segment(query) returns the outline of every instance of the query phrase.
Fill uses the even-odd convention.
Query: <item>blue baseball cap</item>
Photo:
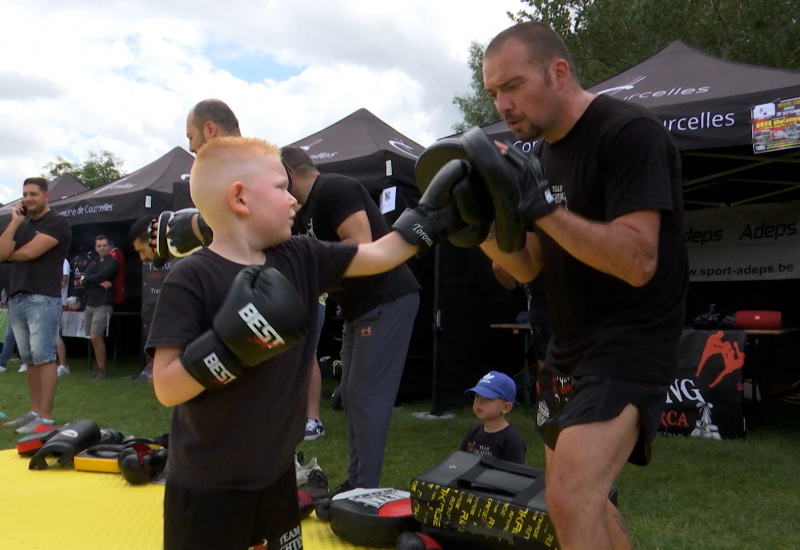
[[[485,398],[491,399],[496,398],[501,398],[512,403],[515,402],[517,390],[516,385],[510,377],[503,373],[496,371],[491,371],[480,379],[476,386],[465,391],[464,393],[473,392]]]

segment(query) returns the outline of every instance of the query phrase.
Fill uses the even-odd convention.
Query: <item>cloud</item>
[[[22,179],[43,173],[43,166],[60,154],[72,162],[85,162],[90,151],[108,150],[124,160],[127,172],[139,169],[177,145],[186,148],[185,115],[198,100],[210,97],[222,98],[235,110],[245,134],[264,138],[282,145],[301,139],[364,107],[407,136],[425,146],[449,133],[461,115],[451,103],[454,95],[469,91],[470,77],[467,60],[470,41],[485,42],[511,23],[504,12],[518,10],[523,4],[517,0],[474,0],[452,1],[407,0],[402,3],[380,3],[364,0],[309,1],[303,3],[255,0],[233,0],[223,3],[76,0],[69,2],[0,0],[0,12],[4,14],[4,33],[0,34],[0,114],[8,128],[0,138],[0,203],[18,198]]]

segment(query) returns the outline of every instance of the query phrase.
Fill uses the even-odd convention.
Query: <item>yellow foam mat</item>
[[[28,470],[29,458],[20,458],[15,449],[0,451],[0,548],[4,550],[51,550],[57,548],[61,550],[154,550],[162,548],[163,486],[155,484],[135,486],[128,484],[119,474],[79,471],[70,466],[66,468],[56,465],[44,470]],[[342,540],[332,532],[328,523],[320,520],[313,514],[302,523],[302,536],[305,550],[334,550],[365,549]]]

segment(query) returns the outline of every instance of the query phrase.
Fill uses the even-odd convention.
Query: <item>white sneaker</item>
[[[38,425],[45,425],[54,426],[54,421],[52,420],[46,421],[38,416],[33,419],[15,430],[15,434],[31,434],[35,432],[35,427]]]
[[[0,366],[0,373],[6,372],[7,368],[4,366]]]
[[[70,370],[68,366],[64,365],[59,365],[57,368],[57,374],[59,377],[67,375],[69,375],[71,371]]]
[[[28,413],[8,422],[4,423],[4,427],[16,427],[24,425],[28,423],[38,417],[38,415],[32,412],[28,412]]]
[[[26,372],[28,367],[27,363],[22,363],[19,368],[17,372],[22,373]]]

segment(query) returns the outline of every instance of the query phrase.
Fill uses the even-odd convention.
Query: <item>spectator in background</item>
[[[491,371],[480,379],[476,386],[464,393],[474,393],[473,412],[482,423],[469,429],[462,440],[459,450],[479,456],[492,456],[499,459],[520,464],[525,464],[527,444],[521,433],[507,421],[506,416],[513,408],[516,395],[516,386],[513,380],[502,372]]]
[[[1,352],[0,353],[0,373],[7,371],[7,365],[16,347],[16,343],[11,325],[9,321],[5,334]],[[27,368],[27,365],[21,363],[19,372],[26,372]]]
[[[5,424],[16,428],[15,432],[21,434],[33,433],[36,425],[54,425],[52,411],[57,383],[56,344],[60,324],[61,300],[61,277],[63,261],[69,251],[71,232],[68,220],[49,208],[49,183],[43,178],[35,177],[23,181],[23,200],[12,209],[10,222],[0,237],[0,261],[12,261],[9,318],[23,363],[28,363],[27,375],[31,408],[29,412]]]
[[[90,264],[82,278],[85,289],[86,304],[84,314],[84,328],[86,335],[90,337],[95,356],[96,366],[86,376],[90,378],[105,379],[108,375],[106,360],[106,354],[105,335],[113,308],[116,293],[112,283],[116,278],[119,268],[119,263],[110,255],[111,245],[106,235],[98,235],[95,239],[95,250],[98,255],[98,259]]]
[[[66,346],[61,335],[61,326],[59,321],[59,329],[57,337],[57,359],[58,363],[57,370],[57,375],[62,376],[70,374],[70,370],[67,364]],[[61,289],[61,297],[62,305],[61,314],[67,306],[69,284],[70,272],[70,266],[69,261],[65,258],[62,266]]]
[[[344,323],[341,353],[342,377],[339,387],[345,412],[350,458],[346,480],[340,490],[358,487],[379,487],[390,419],[399,387],[419,302],[419,285],[407,265],[402,264],[386,273],[346,280],[341,288],[330,292],[330,296],[341,308]],[[282,159],[291,174],[290,192],[302,206],[295,220],[296,231],[318,240],[353,243],[368,243],[378,239],[389,232],[389,227],[374,200],[357,180],[338,174],[320,174],[307,153],[298,147],[283,147],[281,151]]]
[[[113,284],[115,291],[114,306],[125,303],[125,278],[126,274],[125,269],[126,268],[124,255],[121,249],[115,246],[113,242],[109,241],[111,248],[109,255],[118,262],[118,271]]]
[[[153,217],[145,215],[136,220],[129,230],[128,238],[142,263],[151,264],[158,269],[164,267],[164,261],[155,254],[149,243],[150,237],[150,227]],[[149,288],[147,278],[143,275],[143,289],[141,303],[141,348],[143,361],[142,370],[131,378],[135,380],[152,384],[152,378],[153,360],[143,352],[145,343],[147,339],[155,308],[156,301],[144,292]]]

